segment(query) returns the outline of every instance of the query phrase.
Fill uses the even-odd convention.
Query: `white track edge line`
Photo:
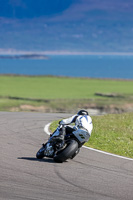
[[[131,158],[121,156],[114,154],[113,154],[99,150],[95,149],[85,146],[83,146],[84,148],[94,151],[104,154],[115,157],[127,160],[133,161],[133,159]],[[47,123],[49,124],[45,125],[44,130],[45,133],[49,135],[52,133],[49,131],[49,127],[51,124],[52,123]]]
[[[44,130],[45,133],[49,135],[51,134],[49,130],[49,125],[50,127],[51,123],[47,123],[49,124],[45,125]]]

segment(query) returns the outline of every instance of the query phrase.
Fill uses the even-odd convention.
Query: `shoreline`
[[[10,74],[5,74],[1,73],[3,74],[0,73],[0,77],[2,76],[17,77],[30,77],[28,78],[33,77],[44,77],[59,78],[66,78],[70,79],[68,78],[73,79],[81,79],[96,80],[103,80],[107,81],[105,80],[120,81],[133,81],[133,79],[116,78],[100,78],[86,77],[79,77],[81,76],[77,77],[71,76],[55,75],[32,75],[18,74],[14,74],[8,73]]]
[[[45,55],[36,54],[32,54],[18,55],[14,54],[16,55],[0,55],[0,59],[37,59],[41,60],[43,59],[47,59],[49,58]]]

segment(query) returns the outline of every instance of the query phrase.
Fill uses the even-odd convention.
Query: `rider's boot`
[[[53,137],[52,140],[59,142],[63,142],[65,137],[65,133],[66,135],[65,131],[65,127],[64,127],[60,129],[59,134],[59,135]]]

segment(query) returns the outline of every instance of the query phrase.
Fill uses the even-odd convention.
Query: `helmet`
[[[89,115],[87,111],[85,110],[82,110],[78,111],[77,115]]]

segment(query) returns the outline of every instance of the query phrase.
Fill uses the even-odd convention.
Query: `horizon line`
[[[47,51],[29,51],[19,50],[21,51],[14,49],[10,49],[4,50],[6,49],[0,49],[0,55],[30,55],[34,54],[39,55],[93,55],[104,56],[108,55],[107,56],[111,55],[116,56],[133,56],[133,52],[105,52],[103,51],[104,52],[99,52],[83,51],[71,51],[63,50]]]

